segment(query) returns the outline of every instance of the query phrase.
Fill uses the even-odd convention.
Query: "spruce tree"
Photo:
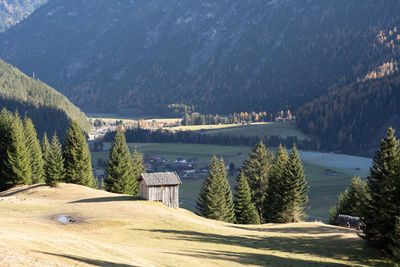
[[[107,191],[117,193],[135,195],[137,194],[137,184],[136,180],[137,176],[133,172],[133,161],[132,161],[128,146],[127,147],[125,136],[122,130],[118,129],[116,134],[114,138],[114,142],[110,151],[109,160],[106,165],[106,170],[105,187]]]
[[[42,153],[41,148],[34,125],[31,119],[25,118],[24,122],[24,126],[25,142],[30,155],[29,160],[30,168],[31,166],[32,183],[35,184],[44,182],[43,161]]]
[[[221,167],[223,163],[219,161],[214,155],[210,164],[210,168],[207,176],[202,185],[198,199],[197,204],[200,215],[207,218],[217,220],[226,221],[230,221],[231,215],[231,208],[229,202],[227,206],[227,195],[228,195],[225,181],[224,174]]]
[[[83,185],[90,187],[93,187],[94,181],[92,172],[91,157],[85,135],[84,134],[77,121],[72,121],[68,129],[63,151],[64,162],[65,170],[65,180],[67,183],[71,183]]]
[[[62,153],[62,148],[59,140],[55,132],[52,138],[51,144],[45,144],[46,141],[44,141],[44,147],[48,145],[48,148],[43,148],[46,149],[45,156],[45,176],[46,184],[53,186],[57,183],[65,181],[65,176],[64,161]]]
[[[297,149],[294,144],[284,171],[283,190],[283,194],[284,198],[282,204],[283,208],[282,217],[282,222],[298,222],[304,219],[305,217],[304,211],[306,203],[308,202],[308,197],[307,195],[309,188],[305,179],[304,168],[300,160],[299,155]]]
[[[13,186],[13,177],[11,167],[8,163],[8,154],[7,154],[10,149],[11,142],[12,140],[11,131],[13,119],[13,114],[7,110],[3,108],[0,114],[0,191],[5,190]]]
[[[367,181],[367,196],[362,218],[362,227],[365,239],[372,245],[383,249],[387,252],[392,255],[397,252],[392,249],[398,245],[394,240],[398,235],[398,217],[400,213],[399,188],[400,171],[399,170],[399,142],[395,137],[395,131],[390,127],[387,132],[387,136],[382,139],[373,161],[370,171],[370,176]]]
[[[283,184],[284,176],[284,172],[289,156],[287,151],[285,147],[280,144],[277,150],[270,177],[269,181],[268,192],[267,192],[264,204],[264,210],[265,222],[279,223],[283,221],[283,208],[282,204],[285,197],[284,192]]]
[[[249,154],[249,158],[243,163],[242,171],[247,179],[251,192],[253,202],[260,216],[261,222],[264,223],[263,208],[264,204],[266,195],[268,190],[268,184],[274,158],[274,154],[267,149],[261,140],[252,150]]]
[[[354,177],[351,182],[350,186],[342,193],[339,196],[336,205],[331,208],[330,212],[329,223],[332,224],[336,224],[337,217],[340,215],[348,215],[357,217],[361,217],[362,213],[362,208],[364,204],[366,195],[366,182],[362,181],[360,177]]]
[[[219,162],[221,170],[220,169],[221,175],[221,180],[222,178],[221,184],[225,197],[225,215],[223,219],[222,220],[226,222],[233,223],[235,222],[235,210],[234,205],[231,188],[229,182],[227,178],[227,173],[225,165],[225,163],[222,157],[221,156],[220,162]]]
[[[50,151],[51,149],[49,141],[47,135],[46,131],[43,136],[42,142],[41,144],[42,150],[43,164],[43,168],[45,181],[46,181],[49,173],[49,168],[48,170],[50,158]]]
[[[24,133],[23,124],[20,118],[18,113],[16,112],[13,120],[11,126],[11,142],[8,150],[6,151],[7,155],[7,162],[8,168],[10,172],[9,176],[12,180],[11,184],[13,185],[32,184],[31,172],[30,163],[30,154],[25,144],[25,137]]]
[[[143,154],[139,151],[136,148],[133,153],[132,160],[132,174],[135,178],[134,183],[134,188],[133,195],[137,196],[138,194],[139,196],[139,184],[136,179],[142,174],[146,172],[145,166],[144,165]]]
[[[236,223],[241,224],[259,224],[260,220],[259,215],[251,199],[251,195],[250,188],[246,178],[242,172],[237,179],[238,184],[236,187],[235,200],[234,202],[236,219]]]

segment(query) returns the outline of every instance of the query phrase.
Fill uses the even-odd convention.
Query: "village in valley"
[[[171,119],[142,119],[138,120],[128,119],[114,119],[97,117],[91,119],[94,126],[93,130],[88,135],[88,141],[89,147],[92,153],[101,151],[108,152],[110,148],[109,144],[105,144],[103,139],[107,133],[109,134],[116,131],[119,126],[122,130],[129,129],[140,129],[149,130],[153,132],[158,131],[189,131],[194,130],[190,127],[183,125],[184,120],[179,118]],[[189,158],[178,156],[175,158],[165,158],[159,155],[155,154],[144,153],[143,158],[146,172],[176,172],[181,178],[204,178],[208,171],[208,163],[201,163],[197,157]],[[238,121],[234,124],[229,124],[229,120],[227,116],[220,117],[220,121],[225,123],[219,123],[216,125],[199,125],[200,133],[206,129],[213,129],[213,127],[221,127],[222,129],[241,126],[247,126],[267,124],[271,122],[263,122],[248,120],[248,113],[243,112],[239,116],[244,119]],[[108,158],[103,156],[93,162],[93,174],[100,182],[105,176],[105,165]],[[291,114],[290,110],[285,112],[283,111],[271,117],[268,120],[277,123],[283,123],[294,124],[296,117]],[[225,170],[231,175],[235,175],[237,171],[233,162],[225,162]],[[196,112],[192,112],[191,117],[197,118],[202,115]],[[253,114],[250,113],[250,118],[259,118],[253,111]],[[237,157],[244,158],[243,152],[238,152]],[[136,148],[130,146],[131,152]]]

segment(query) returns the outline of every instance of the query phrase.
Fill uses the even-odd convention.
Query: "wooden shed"
[[[138,178],[140,193],[140,197],[152,201],[160,201],[165,205],[169,207],[175,208],[179,208],[179,185],[182,183],[178,175],[174,172],[162,172],[158,173],[151,173],[143,174]]]

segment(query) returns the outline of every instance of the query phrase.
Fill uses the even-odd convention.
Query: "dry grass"
[[[76,185],[61,184],[54,188],[41,185],[15,188],[0,194],[0,266],[84,266],[88,265],[101,266],[219,266],[252,265],[275,266],[338,266],[349,265],[358,266],[385,265],[384,259],[378,252],[365,246],[355,231],[326,225],[319,223],[305,223],[282,225],[242,226],[222,223],[201,218],[183,209],[174,210],[157,203],[141,201],[128,196],[113,194]],[[63,224],[56,220],[61,213],[78,219],[77,223]]]

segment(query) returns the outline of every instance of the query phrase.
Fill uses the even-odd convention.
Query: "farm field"
[[[234,225],[202,218],[184,209],[171,209],[159,203],[138,200],[130,196],[115,194],[71,184],[59,184],[53,188],[43,185],[17,187],[0,193],[0,262],[0,266],[120,266],[126,267],[137,266],[239,266],[243,265],[260,266],[390,266],[389,262],[376,250],[366,246],[355,230],[326,225],[322,223],[273,224],[259,225]]]
[[[304,151],[300,151],[300,155],[305,167],[308,182],[310,186],[309,199],[309,205],[310,209],[306,211],[307,215],[324,218],[327,218],[330,207],[335,203],[339,193],[343,191],[350,181],[353,176],[359,176],[363,177],[367,176],[371,160],[367,158],[336,154]],[[197,158],[196,165],[200,168],[207,167],[213,155],[222,156],[227,163],[234,163],[236,168],[240,168],[244,160],[246,160],[251,148],[243,146],[226,146],[191,144],[150,143],[129,143],[130,150],[137,149],[149,156],[158,156],[171,161],[181,157],[186,159],[193,158]],[[183,179],[183,184],[181,187],[181,199],[184,200],[183,207],[195,212],[194,204],[204,177],[204,174],[193,178]],[[92,154],[92,161],[94,165],[99,157],[108,158],[108,151],[96,152]],[[236,182],[234,177],[230,177],[231,186],[234,187]],[[105,148],[110,147],[111,143],[106,143]]]
[[[215,125],[206,125],[184,126],[170,128],[170,130],[175,131],[201,131],[202,134],[213,135],[227,135],[255,137],[274,136],[279,136],[283,138],[295,136],[301,141],[309,138],[299,130],[295,125],[291,123],[277,122],[266,122],[264,123],[255,123],[248,125],[235,124]]]

